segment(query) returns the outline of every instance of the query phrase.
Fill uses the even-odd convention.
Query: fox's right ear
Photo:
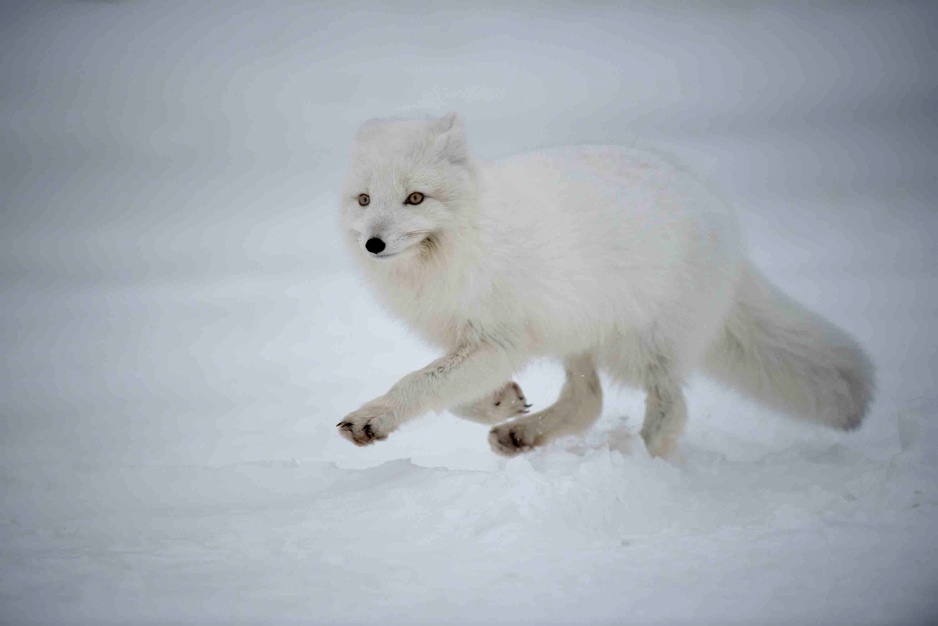
[[[468,147],[464,128],[461,119],[457,113],[452,112],[433,122],[433,129],[438,135],[436,142],[442,156],[447,158],[454,163],[463,163],[469,158]]]
[[[384,121],[380,118],[372,118],[362,123],[357,132],[356,137],[360,138],[370,133],[378,127]]]

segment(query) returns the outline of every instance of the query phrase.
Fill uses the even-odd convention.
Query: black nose
[[[386,245],[381,239],[377,238],[371,238],[365,243],[366,250],[373,254],[377,254],[381,252],[385,249]]]

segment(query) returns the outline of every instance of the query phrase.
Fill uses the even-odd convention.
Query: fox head
[[[425,120],[371,120],[363,124],[353,144],[350,167],[343,186],[341,201],[341,223],[353,251],[369,263],[393,263],[431,253],[471,221],[476,203],[475,170],[467,148],[463,124],[454,112],[439,119]]]

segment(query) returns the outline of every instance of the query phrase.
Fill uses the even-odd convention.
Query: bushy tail
[[[794,416],[844,430],[856,429],[865,417],[873,394],[873,368],[867,356],[854,340],[837,327],[807,310],[777,290],[751,265],[745,264],[733,305],[723,328],[709,349],[704,362],[705,373],[756,400]]]

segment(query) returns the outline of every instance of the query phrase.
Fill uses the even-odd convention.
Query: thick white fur
[[[342,222],[350,249],[386,307],[425,339],[442,349],[445,356],[403,378],[386,394],[347,416],[339,425],[340,434],[362,446],[384,438],[401,423],[427,411],[449,409],[477,421],[497,422],[522,412],[495,406],[514,374],[534,357],[552,356],[564,362],[568,377],[557,404],[539,413],[522,416],[492,429],[489,440],[497,453],[512,454],[589,426],[600,413],[602,397],[597,370],[605,371],[615,380],[647,391],[643,437],[652,454],[665,454],[675,446],[687,418],[682,384],[696,367],[751,397],[793,415],[846,430],[860,425],[872,395],[872,369],[864,353],[847,335],[779,293],[745,260],[733,211],[689,174],[659,154],[616,147],[569,147],[520,155],[487,165],[470,157],[461,121],[453,114],[438,120],[375,120],[365,124],[356,139],[341,201]],[[380,258],[366,251],[364,243],[375,236],[388,245]],[[426,195],[418,206],[403,203],[412,191]],[[370,204],[362,208],[358,195],[369,194]]]

